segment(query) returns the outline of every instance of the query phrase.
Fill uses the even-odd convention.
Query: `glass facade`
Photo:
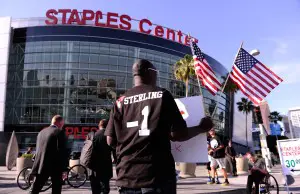
[[[177,97],[184,96],[184,89],[181,82],[174,80],[171,64],[174,64],[180,57],[145,49],[128,46],[104,43],[90,42],[66,41],[40,41],[14,44],[10,56],[8,94],[6,123],[15,124],[41,124],[48,123],[54,114],[59,114],[64,115],[67,123],[77,124],[88,123],[95,123],[100,119],[107,116],[109,110],[116,99],[128,89],[132,87],[133,80],[131,71],[132,65],[136,59],[142,58],[151,60],[159,70],[159,79],[158,83],[161,87],[168,88]],[[199,91],[198,87],[195,83],[191,83],[190,90],[194,93]]]
[[[44,41],[40,40],[37,41],[14,41],[11,47],[8,71],[6,102],[5,121],[6,131],[16,130],[17,131],[36,132],[40,130],[41,126],[48,125],[53,115],[58,114],[63,115],[66,121],[66,125],[96,125],[100,119],[108,118],[110,110],[114,101],[128,89],[132,88],[133,82],[131,70],[133,62],[137,59],[148,59],[156,66],[159,71],[159,76],[158,85],[169,90],[177,98],[185,96],[185,88],[184,83],[175,79],[173,73],[173,65],[185,54],[172,54],[143,47],[122,44],[110,43],[103,41],[51,40]],[[218,106],[214,120],[218,131],[223,134],[230,128],[229,119],[229,96],[225,94],[217,96],[212,96],[207,90],[203,88],[205,107],[207,114],[211,114],[214,110],[215,106]],[[207,55],[207,60],[210,63],[220,79],[227,74],[223,66]],[[199,95],[199,89],[197,80],[191,80],[189,86],[190,95]],[[34,130],[34,126],[39,130]]]

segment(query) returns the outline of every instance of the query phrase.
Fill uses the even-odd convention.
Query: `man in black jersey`
[[[167,194],[176,194],[176,182],[175,163],[171,151],[171,146],[170,141],[185,141],[203,132],[209,131],[213,125],[210,118],[203,118],[197,127],[188,128],[170,92],[165,89],[156,86],[157,76],[157,71],[153,64],[146,60],[139,60],[133,65],[134,87],[126,92],[123,96],[118,99],[111,112],[110,119],[105,133],[109,145],[116,145],[117,159],[117,179],[116,184],[119,188],[119,192],[122,194],[138,193],[143,194],[154,194],[158,193]]]

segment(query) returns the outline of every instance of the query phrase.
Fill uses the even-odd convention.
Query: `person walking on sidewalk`
[[[228,176],[226,171],[225,158],[225,150],[224,145],[220,139],[216,134],[215,130],[213,128],[209,131],[209,135],[211,136],[209,147],[210,150],[209,153],[212,154],[211,161],[211,174],[212,178],[211,182],[208,182],[208,184],[212,184],[216,183],[215,180],[215,172],[218,164],[221,169],[223,173],[223,175],[225,179],[224,183],[221,185],[225,186],[229,185]]]
[[[112,162],[111,156],[112,152],[112,148],[111,147],[107,145],[106,138],[104,135],[106,126],[107,126],[108,121],[104,119],[99,122],[99,130],[96,132],[90,132],[87,137],[87,139],[89,139],[93,141],[92,157],[92,166],[90,170],[89,168],[89,174],[92,192],[92,194],[108,194],[110,191],[110,187],[109,182],[113,175]]]
[[[118,186],[120,194],[176,194],[176,177],[175,162],[171,152],[171,146],[170,141],[185,141],[201,133],[206,132],[213,126],[212,120],[208,117],[202,118],[199,125],[188,129],[185,121],[182,116],[171,93],[165,89],[156,86],[158,72],[153,64],[146,60],[141,59],[134,63],[133,67],[134,87],[130,89],[121,97],[116,102],[111,112],[109,122],[105,133],[109,145],[116,145],[117,157],[117,176],[116,185]]]
[[[206,166],[208,173],[208,184],[212,181],[211,172],[211,164],[212,152],[210,151],[211,149],[209,147],[210,147],[209,144],[209,140],[207,146],[208,146],[208,150],[208,161],[206,165]],[[216,169],[215,174],[215,182],[216,184],[220,184],[218,174]],[[217,169],[219,168],[217,165]]]
[[[60,194],[62,187],[62,174],[64,170],[68,167],[68,154],[66,145],[67,143],[67,138],[65,133],[62,128],[64,124],[64,119],[59,115],[55,115],[52,119],[50,126],[41,130],[37,137],[37,144],[35,158],[34,163],[32,169],[32,174],[36,177],[30,189],[29,194],[38,194],[41,190],[48,178],[51,177],[52,185],[52,194]]]
[[[236,158],[236,152],[234,148],[232,146],[232,142],[233,141],[229,140],[228,145],[225,149],[226,159],[230,165],[231,169],[231,174],[234,176],[238,176],[237,174],[236,161],[235,156]]]

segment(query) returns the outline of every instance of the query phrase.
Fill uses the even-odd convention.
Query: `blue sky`
[[[129,15],[133,18],[138,19],[148,18],[154,23],[169,27],[175,29],[179,29],[199,39],[199,45],[203,51],[220,61],[228,70],[231,68],[233,60],[241,41],[244,41],[244,48],[249,51],[255,48],[259,49],[262,53],[257,58],[272,69],[285,80],[267,97],[271,110],[275,110],[286,113],[290,107],[300,106],[300,57],[299,53],[300,43],[300,0],[294,0],[285,1],[275,0],[254,0],[250,1],[232,0],[225,1],[219,0],[192,0],[188,1],[160,0],[143,1],[139,0],[53,0],[5,0],[1,2],[0,11],[0,16],[11,16],[14,18],[37,17],[43,17],[48,9],[52,8],[56,9],[61,8],[100,10],[104,12],[115,12]]]

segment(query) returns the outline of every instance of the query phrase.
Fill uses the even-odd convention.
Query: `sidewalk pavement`
[[[197,166],[196,173],[197,178],[181,179],[178,182],[177,188],[178,194],[191,194],[210,193],[219,194],[223,193],[232,194],[242,194],[246,193],[245,189],[247,180],[247,173],[241,174],[237,177],[229,177],[230,186],[212,185],[206,185],[207,177],[207,172],[204,166]],[[0,194],[25,194],[28,192],[20,190],[16,184],[15,178],[16,170],[11,171],[7,171],[5,167],[0,167]],[[63,194],[91,194],[90,185],[88,181],[83,187],[75,189],[68,186],[63,186]],[[278,167],[273,168],[271,174],[275,176],[278,181],[280,187],[280,193],[287,193],[283,185],[285,180],[280,171],[280,166],[276,166]],[[290,185],[290,190],[295,194],[297,193],[300,194],[300,178],[296,177],[294,183]],[[111,194],[118,194],[117,189],[115,186],[115,179],[116,175],[115,175],[111,182]],[[223,182],[224,181],[223,177],[220,177],[220,181]],[[50,194],[52,190],[43,193]]]

